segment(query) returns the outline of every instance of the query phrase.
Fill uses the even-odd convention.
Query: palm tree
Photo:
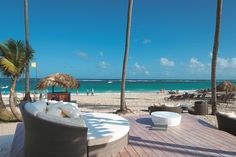
[[[126,78],[126,68],[127,64],[128,56],[130,41],[131,22],[132,13],[133,1],[134,0],[129,0],[128,13],[127,21],[126,36],[126,41],[124,57],[123,62],[122,74],[121,91],[120,109],[121,114],[122,113],[126,113],[128,111],[127,106],[125,100],[125,94]]]
[[[17,79],[20,77],[23,72],[25,67],[26,53],[25,54],[26,49],[24,44],[23,41],[16,41],[12,39],[10,39],[1,44],[0,45],[0,69],[4,75],[11,78],[10,94],[9,101],[10,107],[13,114],[18,120],[22,120],[21,114],[20,114],[16,108],[15,99],[15,88]]]
[[[216,25],[215,30],[214,43],[212,57],[212,63],[211,76],[212,92],[212,101],[211,99],[212,107],[212,113],[214,116],[217,111],[217,105],[216,88],[216,71],[217,59],[219,43],[220,27],[221,20],[222,8],[222,1],[224,0],[217,0],[217,4],[216,19]]]
[[[30,47],[29,44],[29,38],[28,21],[28,0],[24,0],[24,9],[25,25],[25,36],[26,48],[26,52],[25,69],[25,95],[24,100],[27,101],[31,101],[30,92],[29,74],[29,63],[30,59],[34,56],[29,56],[33,54],[29,52]]]

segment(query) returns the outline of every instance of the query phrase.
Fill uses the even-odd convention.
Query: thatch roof
[[[75,89],[79,88],[79,84],[78,80],[77,80],[73,77],[67,74],[59,73],[55,73],[57,74],[53,74],[48,76],[43,79],[37,84],[36,89],[40,90],[50,87],[59,86],[63,88],[75,88]]]
[[[236,91],[236,86],[232,83],[228,81],[223,81],[225,82],[221,82],[217,87],[217,91],[223,91],[232,92]]]

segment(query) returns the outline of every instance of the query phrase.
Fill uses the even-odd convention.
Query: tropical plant
[[[26,51],[25,68],[25,95],[24,100],[27,101],[31,101],[30,92],[30,86],[29,79],[30,81],[29,74],[29,63],[30,61],[33,57],[33,53],[30,52],[29,40],[29,36],[28,21],[28,0],[24,0],[24,9],[25,25],[25,35]]]
[[[212,107],[212,113],[214,116],[217,111],[217,105],[216,88],[216,69],[217,61],[218,51],[219,43],[220,27],[222,11],[222,1],[224,0],[217,0],[217,4],[216,17],[215,36],[214,34],[214,43],[212,55],[212,64],[211,75],[212,93],[211,99]]]
[[[120,108],[120,112],[122,113],[126,113],[128,111],[125,99],[125,94],[126,78],[126,68],[128,59],[128,55],[130,43],[130,39],[131,23],[132,12],[133,4],[133,0],[129,0],[128,11],[127,21],[126,34],[126,40],[124,56],[123,63],[122,74],[121,87],[121,91]]]
[[[15,88],[17,79],[20,77],[23,72],[25,67],[26,53],[25,45],[24,45],[23,41],[16,41],[12,39],[10,39],[1,44],[0,45],[0,69],[4,75],[11,78],[10,93],[9,101],[10,107],[11,110],[13,114],[18,120],[22,120],[21,114],[20,114],[16,108]],[[28,51],[31,52],[33,52],[33,50]]]

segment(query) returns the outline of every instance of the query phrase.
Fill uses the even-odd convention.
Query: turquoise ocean
[[[179,79],[173,80],[175,79],[128,79],[126,85],[126,91],[129,92],[156,92],[160,90],[160,89],[171,90],[189,90],[206,89],[211,88],[211,84],[210,80],[188,80],[184,79],[184,80]],[[121,81],[118,79],[78,79],[80,83],[79,93],[85,93],[88,88],[90,92],[92,88],[97,93],[115,92],[119,92],[120,91],[120,87]],[[10,83],[10,79],[5,78],[1,78],[0,80],[1,90],[3,94],[7,94],[9,93]],[[20,79],[17,81],[16,92],[24,92],[24,88],[25,84],[24,79]],[[30,89],[33,93],[36,85],[40,79],[31,79],[30,82]],[[48,90],[38,91],[35,92],[39,93],[44,93],[48,91],[50,92],[51,88],[46,89]],[[226,80],[232,82],[236,85],[236,80]],[[57,88],[56,87],[56,91],[63,91],[63,89]],[[73,90],[69,90],[70,92],[75,93],[78,91],[71,89]],[[224,80],[218,80],[217,83],[219,83]]]

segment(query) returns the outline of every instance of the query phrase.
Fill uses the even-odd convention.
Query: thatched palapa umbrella
[[[41,90],[47,88],[51,86],[52,88],[52,93],[54,93],[54,87],[57,86],[61,87],[66,89],[66,92],[68,88],[72,88],[77,89],[79,88],[79,84],[78,80],[77,80],[73,77],[67,74],[59,73],[55,73],[57,74],[53,74],[48,76],[43,79],[37,84],[36,89]]]
[[[228,81],[223,81],[225,82],[221,82],[217,87],[217,91],[221,91],[232,92],[236,91],[236,86],[232,83]]]

